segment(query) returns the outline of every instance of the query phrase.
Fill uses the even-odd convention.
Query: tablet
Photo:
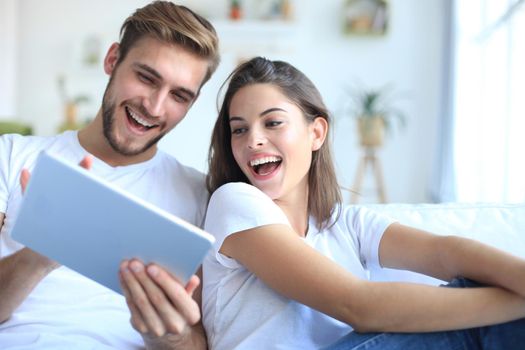
[[[71,164],[43,151],[38,158],[29,183],[17,218],[11,233],[13,239],[50,258],[117,292],[122,294],[118,278],[119,265],[123,259],[138,258],[145,263],[154,262],[166,268],[185,284],[198,268],[214,241],[214,237],[197,227],[113,185],[75,164]]]

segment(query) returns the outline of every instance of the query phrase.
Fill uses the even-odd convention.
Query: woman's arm
[[[383,267],[408,270],[421,273],[447,281],[459,276],[469,278],[489,285],[503,287],[525,297],[525,260],[519,258],[507,253],[477,241],[457,236],[438,236],[422,230],[398,224],[392,224],[386,230],[381,241],[379,249],[380,262]]]
[[[287,225],[267,225],[233,234],[227,237],[221,248],[220,252],[239,261],[272,288],[281,294],[311,307],[349,324],[359,331],[379,331],[418,332],[456,329],[493,324],[525,317],[525,300],[513,293],[499,288],[480,288],[466,289],[444,288],[404,283],[389,283],[371,282],[359,279],[305,243]]]

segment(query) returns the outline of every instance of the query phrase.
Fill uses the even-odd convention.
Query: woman
[[[203,263],[203,320],[211,349],[321,348],[340,340],[333,348],[353,349],[366,341],[369,349],[436,349],[470,347],[511,349],[525,347],[525,261],[477,242],[458,237],[438,236],[400,224],[363,208],[343,207],[327,140],[331,121],[319,92],[306,76],[286,62],[255,58],[240,66],[232,73],[212,136],[207,183],[211,196],[204,228],[217,237],[217,243]],[[383,267],[412,270],[451,282],[450,287],[473,287],[472,279],[491,286],[483,288],[448,288],[402,283],[371,282],[366,279],[366,268],[378,264]]]

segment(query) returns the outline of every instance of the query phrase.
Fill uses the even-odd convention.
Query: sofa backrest
[[[393,218],[404,224],[442,235],[457,235],[475,239],[518,256],[525,258],[525,204],[455,204],[387,204],[365,205],[370,208]],[[426,283],[435,285],[444,283],[439,280],[413,272],[381,268],[377,268],[370,271],[370,279],[377,281],[402,281]]]

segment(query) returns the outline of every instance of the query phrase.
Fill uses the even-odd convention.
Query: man
[[[157,149],[157,142],[181,121],[197,98],[202,86],[214,72],[219,62],[217,35],[210,23],[187,8],[165,1],[158,1],[139,9],[126,20],[121,29],[121,41],[110,46],[104,61],[104,70],[110,77],[100,109],[92,123],[78,132],[70,131],[54,137],[24,137],[16,135],[3,135],[0,141],[0,348],[124,349],[144,347],[144,342],[128,323],[130,315],[123,298],[76,273],[21,245],[11,239],[10,234],[22,197],[22,183],[27,182],[27,169],[31,169],[40,151],[46,150],[78,164],[88,152],[95,157],[83,160],[84,166],[88,163],[94,173],[156,205],[196,225],[202,225],[207,196],[202,175]],[[158,276],[160,285],[174,292],[170,304],[175,307],[169,317],[176,320],[175,326],[162,329],[131,322],[141,332],[148,346],[161,345],[167,341],[172,345],[184,345],[192,348],[205,346],[197,303],[190,298],[199,281],[195,276],[187,286],[180,286],[163,270],[150,266]],[[140,271],[143,266],[136,261],[122,263],[122,278],[131,269]],[[132,286],[124,288],[136,300],[138,291]],[[130,298],[129,308],[137,310]],[[86,220],[97,220],[86,214]]]

